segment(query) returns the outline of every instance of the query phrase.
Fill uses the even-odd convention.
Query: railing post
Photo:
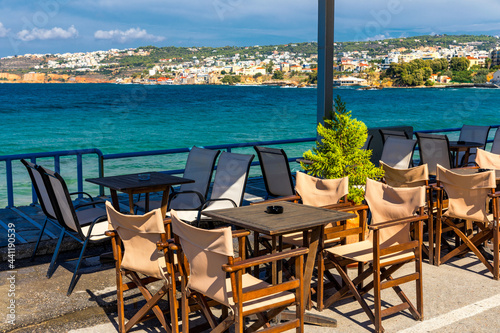
[[[77,153],[77,182],[78,192],[83,192],[83,168],[82,155],[81,153]],[[84,196],[80,193],[78,196],[80,199]]]
[[[98,165],[99,163],[99,177],[104,177],[104,157],[101,153],[101,155],[98,155],[99,160]],[[100,196],[104,196],[104,188],[103,186],[99,186],[99,190]]]
[[[54,158],[54,166],[55,172],[60,173],[58,174],[62,173],[60,171],[60,155],[55,155]]]
[[[34,187],[32,183],[32,205],[35,205],[38,201],[37,195]],[[34,164],[36,164],[36,159],[34,156],[32,159],[31,157],[31,162]]]
[[[6,160],[6,175],[8,198],[8,204],[7,208],[13,207],[14,205],[13,185],[12,165],[12,160],[8,159],[10,160]]]

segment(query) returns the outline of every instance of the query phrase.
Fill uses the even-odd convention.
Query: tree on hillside
[[[390,67],[381,78],[388,77],[393,79],[397,85],[404,86],[416,86],[423,85],[430,77],[433,71],[428,62],[420,59],[417,59],[410,62],[398,63],[391,63]]]
[[[273,61],[270,61],[267,67],[266,68],[266,72],[270,74],[272,74],[273,73],[273,69],[274,65]]]
[[[470,62],[467,58],[463,57],[455,57],[451,59],[450,64],[450,69],[451,67],[452,71],[456,71],[459,72],[468,70],[470,63]]]
[[[272,79],[278,80],[282,80],[284,79],[284,75],[282,71],[278,70],[276,70],[273,74]]]
[[[454,72],[452,77],[452,81],[463,83],[470,83],[472,79],[471,76],[471,72],[467,70],[463,70],[465,71],[458,71]]]
[[[485,65],[487,69],[490,69],[492,63],[492,59],[490,58],[486,58],[485,61]]]

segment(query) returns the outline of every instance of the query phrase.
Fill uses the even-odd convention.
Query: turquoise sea
[[[104,154],[244,142],[314,137],[316,125],[316,88],[285,88],[262,86],[160,86],[97,84],[0,84],[0,155],[48,151],[99,148]],[[465,123],[478,125],[500,124],[500,89],[403,89],[361,90],[354,88],[336,88],[333,93],[340,95],[356,118],[365,122],[369,126],[412,125],[416,130],[458,127]],[[186,156],[179,155],[174,157],[137,158],[105,162],[106,175],[148,170],[163,170],[181,168]],[[22,166],[14,165],[16,205],[29,202],[30,189]],[[61,172],[72,187],[75,183],[72,177],[75,169],[72,161],[63,159]],[[0,162],[0,206],[5,206],[5,165]],[[85,177],[96,176],[97,168],[95,158],[85,158]],[[298,156],[312,145],[308,143],[286,148],[290,156]],[[52,160],[38,162],[51,167]],[[93,187],[89,183],[84,189],[93,192]]]

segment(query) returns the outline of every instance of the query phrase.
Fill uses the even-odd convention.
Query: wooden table
[[[204,215],[256,232],[255,238],[258,238],[258,233],[266,234],[274,238],[285,234],[302,231],[312,230],[309,243],[307,246],[307,237],[303,238],[306,246],[309,250],[304,270],[304,280],[306,284],[304,287],[304,299],[307,305],[312,276],[319,243],[322,236],[322,227],[328,223],[342,221],[356,217],[355,214],[320,208],[288,202],[280,202],[279,205],[283,206],[284,210],[283,214],[267,214],[265,205],[253,205],[227,209],[201,212]]]
[[[464,157],[464,161],[468,161],[468,160],[470,153],[470,149],[473,148],[480,148],[484,146],[484,144],[478,142],[460,141],[449,141],[449,145],[450,151],[454,153],[455,157],[455,164],[454,166],[455,168],[459,167],[459,152],[463,151],[465,152]]]
[[[453,172],[462,175],[470,175],[475,174],[480,172],[479,170],[481,169],[477,168],[473,168],[457,168],[450,170]],[[494,170],[495,172],[495,177],[498,184],[500,181],[500,170]]]
[[[123,192],[129,195],[130,214],[134,214],[134,208],[133,195],[136,194],[163,191],[161,206],[162,216],[165,216],[168,204],[169,193],[172,186],[188,183],[193,183],[194,180],[184,178],[170,175],[158,172],[151,172],[148,180],[139,180],[139,174],[132,174],[86,179],[86,181],[99,185],[110,188],[112,201],[114,208],[119,211],[119,205],[117,191]]]

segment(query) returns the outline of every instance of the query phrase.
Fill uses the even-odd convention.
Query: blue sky
[[[191,46],[260,45],[313,41],[317,41],[317,0],[93,0],[0,0],[0,57],[30,53],[56,53],[119,49],[148,45],[163,46]],[[479,34],[500,35],[500,1],[496,0],[346,0],[336,0],[335,25],[335,37],[336,41],[377,39],[426,34]]]

